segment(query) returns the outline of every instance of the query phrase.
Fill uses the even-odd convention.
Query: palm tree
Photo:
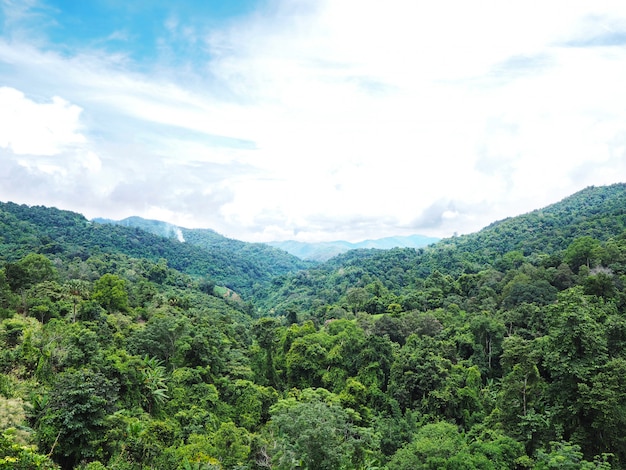
[[[158,406],[164,403],[169,397],[167,394],[168,389],[167,387],[166,370],[159,359],[152,357],[152,358],[146,355],[144,359],[145,366],[141,370],[143,383],[149,394],[147,401],[148,409],[148,413],[152,412],[152,405],[154,404]]]
[[[89,284],[87,281],[79,279],[70,279],[64,283],[64,291],[65,293],[73,303],[73,322],[77,321],[76,320],[77,306],[79,302],[85,299],[89,296]]]

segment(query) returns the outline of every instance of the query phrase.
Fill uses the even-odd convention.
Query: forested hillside
[[[574,239],[585,237],[604,242],[621,235],[626,229],[626,184],[618,184],[613,186],[588,188],[546,208],[494,223],[477,233],[445,239],[424,249],[354,250],[338,256],[314,269],[287,274],[264,293],[259,293],[256,300],[259,305],[284,311],[289,310],[316,311],[318,316],[327,305],[339,303],[349,287],[359,286],[372,288],[371,283],[382,284],[387,299],[381,299],[381,295],[372,295],[366,308],[369,313],[383,313],[389,303],[400,303],[406,311],[418,307],[416,295],[423,297],[425,292],[423,283],[431,276],[448,275],[455,279],[464,274],[473,276],[491,269],[503,271],[526,260],[547,269],[552,275],[563,259],[565,251]]]
[[[111,225],[88,221],[82,215],[66,211],[38,206],[32,207],[10,203],[0,203],[0,259],[13,261],[30,252],[35,252],[66,260],[77,258],[85,260],[94,254],[104,253],[113,254],[119,253],[129,256],[157,261],[162,260],[175,269],[196,276],[207,276],[216,282],[240,293],[250,296],[254,288],[267,282],[274,276],[302,269],[310,265],[296,257],[261,244],[250,244],[225,238],[211,231],[199,231],[186,243],[180,243],[176,237],[165,237],[156,235],[154,225],[144,224],[143,229],[133,226]]]
[[[251,279],[256,283],[266,281],[269,277],[300,270],[315,265],[310,262],[304,262],[296,256],[289,254],[285,251],[262,243],[250,243],[232,239],[225,237],[210,229],[191,229],[175,226],[165,222],[143,219],[139,217],[130,217],[119,221],[115,221],[104,219],[95,219],[101,223],[104,223],[142,229],[153,234],[202,248],[210,253],[218,254],[230,260],[219,267],[225,271],[231,271],[241,266],[239,273],[235,273],[235,277],[245,277],[246,273],[251,271]],[[225,284],[235,284],[230,282]]]
[[[275,273],[269,268],[249,272],[241,290],[226,296],[215,273],[222,272],[232,254],[163,238],[138,229],[89,223],[80,215],[54,209],[1,204],[0,218],[0,469],[420,469],[626,469],[626,184],[587,189],[548,208],[498,222],[477,233],[445,240],[425,249],[354,250],[308,270]]]

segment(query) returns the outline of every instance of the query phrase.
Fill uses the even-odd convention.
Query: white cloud
[[[621,2],[553,1],[537,6],[528,2],[464,1],[419,2],[395,0],[276,1],[250,16],[204,33],[204,44],[198,20],[191,25],[179,14],[163,19],[165,41],[168,33],[199,51],[206,47],[211,53],[193,69],[171,70],[158,63],[146,74],[126,55],[84,49],[67,55],[20,40],[0,39],[0,64],[10,64],[11,73],[0,67],[0,108],[0,146],[20,155],[57,155],[89,175],[91,215],[116,216],[132,215],[159,216],[190,226],[205,226],[248,241],[278,237],[359,239],[415,231],[442,236],[476,230],[494,220],[549,204],[590,184],[606,184],[625,179],[626,117],[626,50],[614,44],[626,35],[626,9]],[[22,167],[50,174],[55,163],[25,157]],[[66,178],[80,178],[76,168]],[[198,200],[212,208],[204,211]]]
[[[0,146],[11,149],[16,155],[56,155],[65,149],[74,145],[85,142],[85,138],[80,132],[79,118],[81,110],[78,106],[72,105],[61,98],[54,96],[50,103],[38,103],[26,98],[22,92],[9,87],[0,87]]]

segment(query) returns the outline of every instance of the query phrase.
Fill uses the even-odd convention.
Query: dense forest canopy
[[[0,469],[452,469],[626,469],[626,184],[588,188],[550,207],[495,223],[477,233],[447,239],[424,249],[356,250],[312,266],[273,248],[224,239],[211,231],[185,243],[138,228],[95,223],[78,214],[57,209],[0,203]]]

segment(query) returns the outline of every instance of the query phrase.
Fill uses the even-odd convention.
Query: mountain
[[[209,277],[213,282],[227,287],[250,299],[255,287],[269,282],[273,277],[306,268],[309,264],[281,250],[261,244],[251,244],[226,238],[212,231],[182,231],[183,236],[189,238],[190,242],[180,242],[176,229],[169,238],[162,236],[167,227],[165,223],[134,218],[119,224],[101,219],[105,224],[87,220],[84,216],[73,212],[39,206],[20,205],[9,202],[0,204],[0,261],[15,261],[32,252],[65,259],[78,258],[84,260],[97,253],[122,254],[136,258],[143,258],[153,261],[165,260],[169,266],[184,273],[200,277]],[[140,224],[141,228],[132,224]]]
[[[306,262],[288,253],[284,250],[261,243],[250,243],[228,238],[210,229],[190,229],[174,225],[166,222],[133,216],[119,221],[107,219],[93,219],[93,221],[99,223],[139,229],[167,239],[199,248],[213,254],[218,253],[235,263],[239,261],[245,264],[252,265],[246,268],[253,272],[259,269],[271,275],[277,275],[313,266],[310,262]]]
[[[360,249],[381,249],[404,248],[420,248],[435,243],[441,239],[419,235],[412,235],[410,236],[400,236],[369,240],[353,243],[345,241],[338,241],[311,243],[291,240],[287,241],[268,242],[267,244],[281,249],[304,260],[321,261],[326,261],[333,257],[351,250]]]
[[[626,184],[586,189],[546,208],[496,222],[476,233],[447,239],[423,248],[356,249],[321,263],[307,263],[275,248],[230,240],[210,230],[189,230],[156,221],[136,219],[101,224],[70,211],[0,202],[0,467],[48,470],[180,468],[294,468],[363,468],[412,469],[436,464],[437,468],[625,468],[626,378]],[[246,299],[211,282],[217,278],[245,293]]]
[[[476,233],[448,238],[423,248],[396,248],[389,250],[352,250],[339,255],[305,272],[295,272],[285,275],[281,286],[257,295],[257,302],[264,307],[286,312],[293,310],[310,310],[313,306],[337,303],[351,286],[362,287],[378,283],[395,295],[403,295],[415,289],[416,280],[423,280],[435,275],[449,276],[455,279],[462,275],[477,276],[488,270],[506,270],[507,266],[527,262],[545,269],[555,270],[562,264],[567,248],[580,237],[588,237],[599,242],[605,242],[621,236],[626,230],[626,183],[600,187],[589,187],[545,208],[495,222]]]
[[[94,222],[104,224],[117,225],[138,228],[162,237],[169,238],[175,238],[181,242],[185,241],[180,228],[172,224],[165,222],[154,220],[145,219],[136,216],[132,216],[118,221],[104,218],[96,218],[91,220]]]

